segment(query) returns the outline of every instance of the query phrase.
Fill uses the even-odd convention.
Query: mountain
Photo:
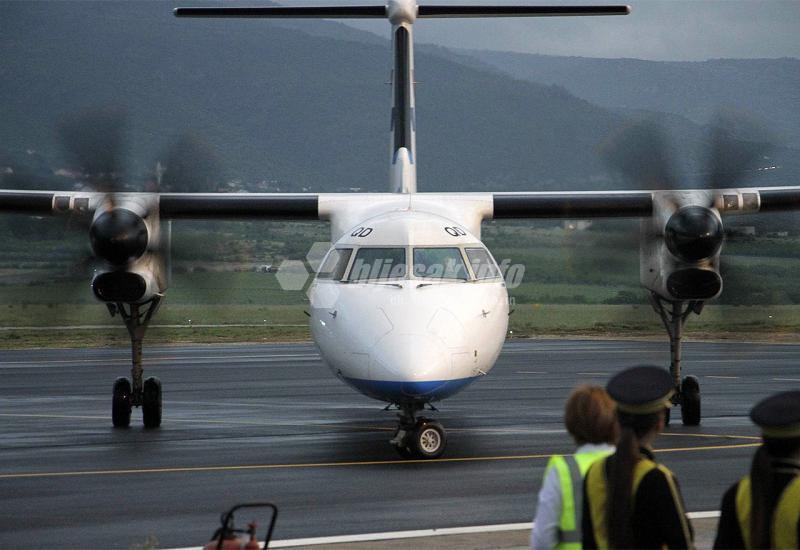
[[[610,109],[661,111],[679,115],[699,124],[707,124],[718,109],[725,108],[747,113],[764,122],[787,146],[800,147],[800,59],[791,58],[769,59],[716,59],[699,62],[661,62],[632,59],[611,59],[549,56],[478,50],[462,50],[458,54],[480,60],[484,66],[493,67],[505,74],[531,82],[561,86],[578,97]]]
[[[54,131],[60,122],[86,109],[120,105],[130,114],[130,178],[142,178],[181,144],[196,143],[197,166],[218,162],[225,180],[243,180],[245,188],[326,191],[354,189],[385,191],[388,186],[390,92],[385,83],[391,71],[387,40],[328,21],[278,23],[262,20],[176,20],[164,2],[55,2],[4,2],[0,28],[0,160],[4,187],[16,186],[31,174],[44,178],[60,168],[70,168]],[[575,96],[566,86],[523,81],[434,48],[420,48],[416,57],[419,190],[519,190],[598,189],[637,184],[623,181],[598,157],[598,148],[624,124],[627,115]],[[647,113],[668,125],[686,161],[688,174],[698,173],[709,130],[680,115]],[[784,152],[785,158],[800,158],[794,151]]]

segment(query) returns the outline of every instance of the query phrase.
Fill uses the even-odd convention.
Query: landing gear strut
[[[149,301],[142,304],[135,304],[116,303],[107,305],[112,316],[119,314],[122,318],[130,335],[132,356],[131,379],[123,377],[116,379],[113,389],[112,410],[112,422],[115,427],[129,427],[132,407],[142,407],[143,423],[146,428],[156,428],[160,426],[162,415],[162,399],[161,382],[153,376],[143,381],[142,346],[145,333],[153,316],[159,308],[162,296],[156,296]]]
[[[424,404],[416,402],[399,405],[401,411],[398,415],[399,425],[394,437],[390,442],[403,458],[416,459],[432,459],[440,457],[443,453],[446,445],[446,433],[443,426],[438,422],[422,417],[417,417],[417,413],[423,409]]]
[[[701,416],[701,401],[699,383],[696,377],[688,376],[681,380],[681,349],[682,329],[689,316],[693,313],[699,315],[703,309],[704,301],[672,301],[666,300],[652,292],[651,301],[653,307],[660,317],[667,331],[670,341],[670,373],[674,380],[676,391],[672,399],[673,405],[680,405],[683,425],[695,426],[700,424]],[[670,423],[669,408],[667,412],[666,422]]]

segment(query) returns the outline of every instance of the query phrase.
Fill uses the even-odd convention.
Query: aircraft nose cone
[[[451,361],[450,354],[442,342],[437,338],[424,334],[397,334],[391,333],[379,341],[375,347],[374,359],[375,367],[374,377],[406,382],[415,382],[448,379],[451,373]]]
[[[439,339],[418,332],[417,334],[390,334],[380,340],[374,349],[373,358],[370,368],[372,380],[363,391],[380,399],[396,403],[415,401],[428,402],[442,398],[455,392],[461,385],[451,380],[452,366],[451,354]]]

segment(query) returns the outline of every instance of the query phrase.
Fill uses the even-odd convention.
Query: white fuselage
[[[347,231],[333,246],[309,292],[311,308],[311,331],[325,361],[337,376],[364,394],[389,403],[430,402],[450,396],[490,370],[497,359],[506,336],[508,317],[508,298],[506,286],[494,262],[479,239],[463,225],[435,214],[407,209],[386,212],[369,218]]]

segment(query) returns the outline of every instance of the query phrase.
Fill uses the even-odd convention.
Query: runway
[[[578,382],[604,383],[613,371],[636,363],[668,364],[667,341],[524,340],[508,342],[496,367],[483,379],[429,413],[448,428],[448,448],[443,460],[427,462],[400,461],[388,444],[394,429],[394,412],[381,411],[381,404],[355,393],[332,376],[311,344],[284,344],[157,347],[145,349],[146,374],[160,377],[164,385],[164,425],[158,430],[144,430],[137,410],[129,430],[113,430],[110,419],[111,386],[116,377],[129,373],[127,349],[0,351],[0,546],[129,547],[153,535],[161,547],[202,545],[217,525],[220,512],[237,502],[267,500],[280,506],[275,539],[524,522],[531,520],[543,470],[549,454],[570,452],[571,445],[561,423],[563,400]],[[800,346],[736,343],[686,343],[684,350],[684,372],[699,376],[703,398],[703,425],[685,429],[678,420],[657,442],[658,458],[677,473],[690,511],[717,510],[724,489],[745,472],[758,437],[746,414],[755,401],[775,391],[800,388]]]

